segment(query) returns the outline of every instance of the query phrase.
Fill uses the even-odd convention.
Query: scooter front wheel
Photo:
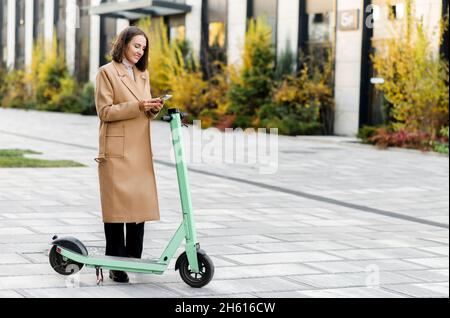
[[[78,272],[83,268],[84,264],[78,263],[67,258],[63,256],[56,251],[57,247],[56,244],[55,246],[54,244],[49,253],[49,260],[50,264],[54,270],[58,273],[62,275],[70,275],[74,274]],[[81,249],[80,251],[75,251],[81,253]]]
[[[185,252],[180,255],[178,260],[179,264],[179,269],[181,278],[185,283],[194,288],[200,288],[208,284],[212,280],[214,273],[214,267],[213,263],[209,257],[205,254],[197,253],[197,256],[199,268],[199,273],[193,272],[190,268],[187,256]]]

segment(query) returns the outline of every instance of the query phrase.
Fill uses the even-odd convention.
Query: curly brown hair
[[[133,26],[129,26],[122,31],[119,35],[114,44],[110,54],[111,54],[113,60],[119,63],[122,63],[122,60],[128,45],[133,38],[138,35],[142,35],[146,38],[147,44],[145,48],[143,56],[140,59],[136,64],[136,66],[139,70],[143,72],[143,71],[147,70],[148,64],[149,45],[149,41],[147,36],[144,31],[143,31],[137,27]]]

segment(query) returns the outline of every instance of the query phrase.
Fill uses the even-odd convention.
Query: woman
[[[159,220],[159,211],[155,178],[152,157],[150,130],[150,120],[154,119],[162,108],[164,103],[162,99],[152,98],[150,90],[149,75],[147,70],[148,60],[148,39],[145,33],[137,27],[131,26],[122,31],[111,50],[112,62],[100,68],[96,80],[95,100],[97,112],[100,119],[99,140],[99,155],[96,159],[98,166],[102,211],[106,243],[106,255],[113,256],[141,258],[143,247],[144,221]],[[109,277],[116,282],[129,282],[128,275],[122,271],[110,271]],[[126,237],[124,233],[124,224],[126,224]]]

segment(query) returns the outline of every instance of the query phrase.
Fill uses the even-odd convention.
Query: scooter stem
[[[169,110],[170,122],[175,159],[178,182],[183,215],[183,221],[186,238],[186,252],[192,270],[196,272],[198,267],[197,260],[197,252],[198,244],[196,236],[195,221],[193,212],[188,180],[187,168],[184,153],[182,138],[182,128],[181,117],[182,115],[177,107]]]

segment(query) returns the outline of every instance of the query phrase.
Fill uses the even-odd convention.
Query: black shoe
[[[109,275],[110,279],[111,279],[116,282],[123,283],[128,283],[129,281],[129,279],[127,273],[123,271],[120,271],[110,270]]]

